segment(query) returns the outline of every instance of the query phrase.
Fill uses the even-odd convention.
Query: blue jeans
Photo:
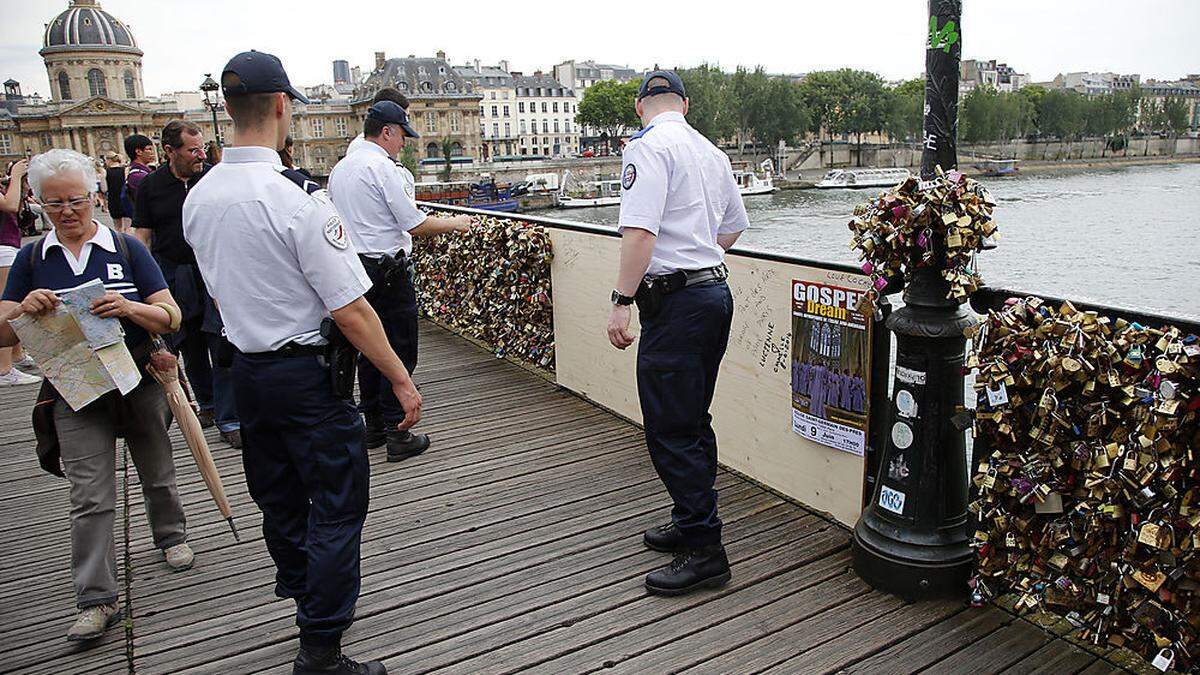
[[[661,311],[652,318],[641,317],[642,330],[637,359],[637,382],[646,440],[654,467],[674,502],[672,518],[690,546],[699,547],[720,543],[722,523],[717,514],[717,445],[709,414],[718,372],[729,338],[733,307],[732,296],[725,281],[685,288],[664,297]]]
[[[263,537],[277,568],[275,594],[297,601],[297,621],[302,641],[334,645],[353,620],[360,584],[361,534],[369,503],[369,463],[363,444],[364,425],[351,403],[332,395],[329,371],[316,356],[279,357],[270,355],[236,354],[232,370],[242,428],[244,470],[250,494],[263,513]]]
[[[215,366],[220,336],[201,330],[199,319],[184,323],[182,335],[175,340],[175,347],[184,360],[184,368],[200,409],[212,412],[217,428],[224,433],[240,429],[230,368]]]

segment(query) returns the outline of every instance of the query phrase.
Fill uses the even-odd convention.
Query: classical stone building
[[[508,72],[508,64],[505,60],[494,66],[484,66],[476,59],[472,65],[455,67],[455,71],[469,83],[474,85],[475,91],[481,95],[480,117],[482,148],[482,159],[489,160],[499,157],[509,157],[518,154],[519,140],[516,107],[516,98],[512,74]]]
[[[530,76],[514,73],[513,83],[516,93],[518,129],[520,137],[520,154],[553,157],[576,154],[579,150],[580,127],[574,120],[578,110],[578,101],[573,90],[550,76],[540,73]]]
[[[435,58],[421,58],[411,55],[406,58],[386,59],[384,52],[376,52],[374,71],[366,77],[363,85],[355,94],[352,109],[359,119],[364,118],[374,92],[385,86],[396,87],[408,97],[411,104],[409,110],[410,121],[421,136],[418,142],[419,156],[424,163],[435,164],[442,155],[442,142],[448,140],[452,145],[451,155],[464,163],[483,157],[480,117],[481,97],[474,83],[458,74],[446,59],[446,53],[439,51]]]

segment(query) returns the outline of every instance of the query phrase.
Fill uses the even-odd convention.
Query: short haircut
[[[139,134],[135,134],[125,138],[124,143],[125,152],[131,161],[135,159],[138,151],[146,147],[153,145],[153,141],[145,135]]]
[[[384,101],[391,101],[397,104],[402,108],[408,110],[410,103],[406,96],[397,89],[393,87],[385,87],[377,91],[372,100],[372,104]]]
[[[95,191],[97,182],[97,175],[93,160],[77,151],[66,149],[53,149],[33,157],[29,164],[28,173],[30,187],[35,197],[41,199],[42,195],[41,188],[45,179],[66,173],[72,173],[78,176],[89,193]]]
[[[364,137],[375,138],[379,136],[388,124],[380,120],[369,117],[364,120],[363,133]]]
[[[256,127],[262,124],[274,110],[275,100],[275,94],[244,94],[246,95],[227,96],[225,101],[227,111],[237,126],[244,127]]]
[[[190,136],[198,136],[202,133],[199,127],[194,123],[183,120],[176,119],[170,121],[163,129],[161,135],[161,141],[164,146],[169,146],[173,148],[177,148],[182,147],[182,138],[185,133]]]

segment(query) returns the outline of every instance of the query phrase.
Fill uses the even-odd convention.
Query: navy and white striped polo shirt
[[[119,235],[104,225],[97,223],[96,233],[82,246],[80,258],[76,259],[59,241],[54,230],[48,234],[35,270],[31,259],[39,244],[35,241],[22,247],[12,265],[2,299],[19,303],[34,289],[49,289],[57,294],[71,290],[98,278],[103,282],[107,290],[118,292],[130,300],[141,302],[151,295],[167,288],[162,272],[142,243],[131,235]],[[147,333],[131,321],[122,319],[128,345],[135,346],[148,339]],[[129,255],[128,261],[122,254],[115,239],[118,235],[124,238]]]

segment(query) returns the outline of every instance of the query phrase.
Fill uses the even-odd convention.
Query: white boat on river
[[[847,189],[881,187],[893,187],[909,177],[910,173],[906,168],[864,169],[836,169],[829,171],[821,181],[816,183],[814,187],[824,189]]]
[[[609,179],[588,181],[583,183],[577,188],[572,189],[568,187],[570,180],[564,180],[558,196],[558,205],[564,208],[582,208],[615,205],[620,204],[621,192],[621,180],[613,178]]]

